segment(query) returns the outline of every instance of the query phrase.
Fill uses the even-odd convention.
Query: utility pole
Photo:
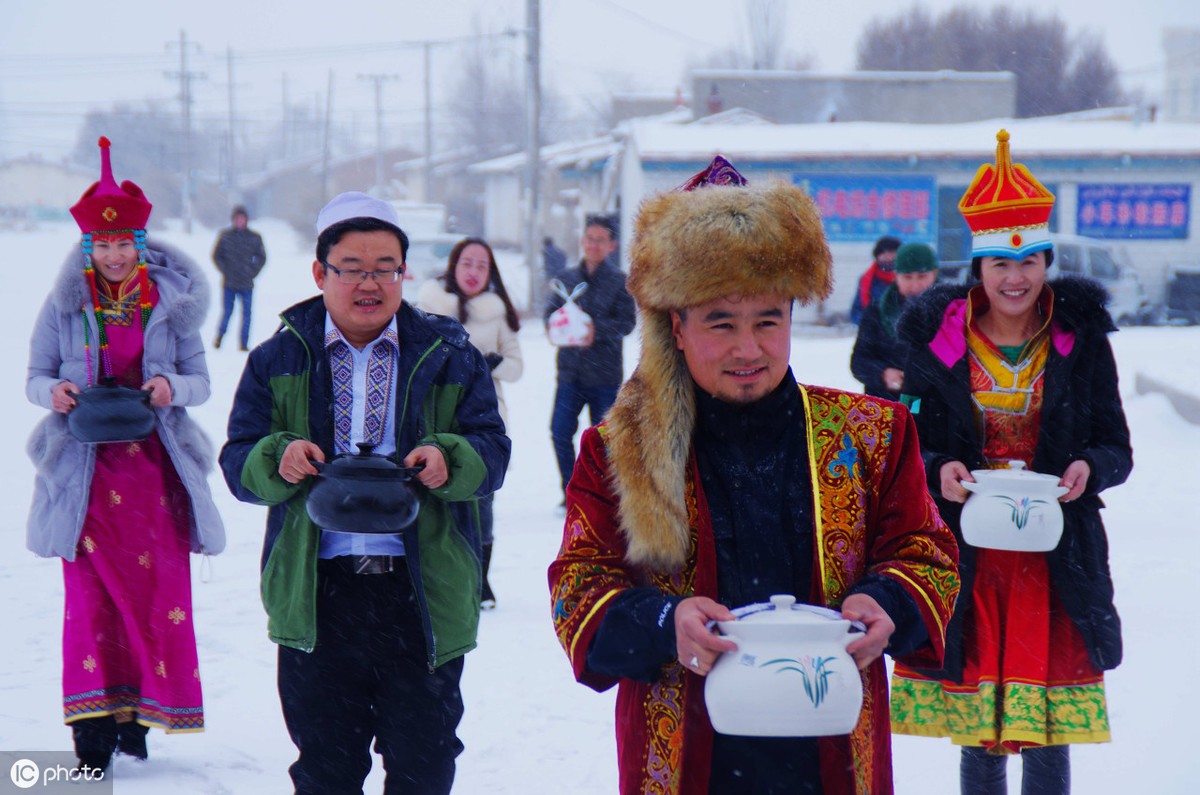
[[[537,260],[539,251],[538,240],[539,219],[540,141],[541,92],[540,83],[540,13],[539,0],[526,0],[527,10],[527,126],[525,192],[524,198],[525,216],[524,245],[526,266],[529,274],[529,295],[528,312],[537,313],[544,290],[544,275]]]
[[[322,205],[329,200],[329,173],[331,125],[334,82],[334,72],[330,67],[328,78],[328,86],[324,124],[322,167]]]
[[[289,108],[288,85],[288,77],[285,72],[281,77],[282,106],[281,127],[281,138],[280,155],[285,161],[288,157],[289,143],[289,127],[288,122]]]
[[[358,80],[374,82],[375,97],[377,145],[376,150],[376,175],[375,179],[377,191],[382,192],[385,185],[384,176],[383,157],[382,84],[387,81],[399,79],[397,75],[377,74],[366,75],[358,74]]]
[[[185,232],[190,233],[192,229],[192,206],[191,202],[192,192],[191,131],[191,80],[206,77],[202,72],[190,72],[187,67],[188,44],[185,31],[181,30],[179,43],[180,57],[180,70],[176,72],[167,72],[166,77],[180,79],[181,89],[180,96],[182,107],[184,130],[184,169],[182,191],[182,212]],[[170,49],[171,43],[166,45]]]
[[[236,200],[238,196],[237,183],[237,174],[235,160],[236,142],[235,131],[235,95],[232,47],[227,47],[228,112],[229,122],[226,184],[231,197]]]
[[[423,43],[424,67],[424,147],[425,153],[423,174],[424,186],[423,201],[427,203],[432,201],[433,197],[432,188],[432,154],[431,81],[431,42],[427,41]]]

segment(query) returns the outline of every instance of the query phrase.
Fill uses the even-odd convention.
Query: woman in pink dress
[[[205,479],[212,463],[211,446],[183,407],[204,402],[209,397],[209,381],[199,329],[208,305],[208,290],[198,267],[177,251],[146,241],[145,226],[152,206],[133,182],[116,183],[112,176],[107,139],[101,138],[102,176],[71,210],[83,234],[81,250],[70,256],[37,321],[32,338],[27,397],[52,411],[33,431],[28,450],[38,470],[28,528],[28,547],[42,557],[63,557],[65,600],[63,643],[64,720],[71,725],[80,768],[107,771],[115,751],[145,760],[147,730],[154,725],[171,732],[202,731],[204,722],[191,599],[189,552],[218,553],[224,547],[224,531]],[[85,443],[75,437],[67,421],[81,392],[98,385],[117,385],[147,391],[154,416],[153,428],[144,438]]]

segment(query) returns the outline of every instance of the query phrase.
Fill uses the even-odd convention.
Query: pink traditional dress
[[[899,664],[895,666],[892,701],[893,732],[950,738],[954,744],[985,747],[995,753],[1015,753],[1026,747],[1109,741],[1110,737],[1102,672],[1091,663],[1085,643],[1052,585],[1046,554],[977,548],[969,625],[964,629],[965,663],[961,683],[931,680]],[[1021,348],[999,348],[979,330],[975,319],[988,305],[981,286],[971,291],[967,342],[969,353],[971,393],[983,443],[983,457],[988,468],[1004,468],[1009,460],[1021,460],[1031,470],[1042,417],[1044,375],[1050,343],[1052,292],[1046,286],[1039,303],[1045,322],[1041,330]]]
[[[175,732],[202,731],[205,724],[192,613],[190,581],[189,499],[183,485],[156,430],[141,441],[98,444],[86,516],[74,562],[64,560],[65,598],[63,679],[65,723],[108,715]],[[142,362],[144,334],[136,270],[123,285],[97,284],[112,373],[120,385],[141,388],[143,380]],[[151,306],[158,304],[157,289],[148,281]]]

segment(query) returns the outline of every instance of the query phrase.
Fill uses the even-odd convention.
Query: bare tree
[[[779,0],[748,0],[746,8],[749,26],[752,65],[752,69],[772,70],[780,67],[783,53],[782,45],[786,8]]]
[[[451,134],[457,146],[471,149],[483,158],[520,150],[525,143],[526,113],[524,59],[513,55],[512,46],[480,33],[472,37],[462,53],[460,76],[449,103]],[[542,143],[546,144],[561,140],[565,131],[578,129],[579,124],[570,118],[567,104],[557,92],[542,83],[540,132]]]
[[[1017,116],[1026,117],[1053,114],[1116,104],[1123,100],[1115,68],[1102,43],[1094,37],[1084,36],[1069,39],[1065,23],[1055,15],[1040,17],[1029,11],[1016,11],[1006,6],[997,6],[989,12],[966,6],[955,7],[935,18],[918,5],[895,17],[870,21],[859,40],[857,66],[861,70],[907,70],[1012,71],[1017,77]]]

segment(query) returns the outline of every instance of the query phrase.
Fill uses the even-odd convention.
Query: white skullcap
[[[318,236],[334,224],[356,218],[371,218],[391,224],[399,229],[400,225],[398,214],[391,204],[358,191],[352,191],[339,194],[326,204],[319,213],[316,226]]]

